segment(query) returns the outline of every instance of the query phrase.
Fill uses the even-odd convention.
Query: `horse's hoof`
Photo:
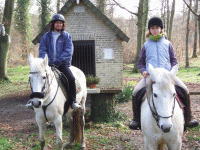
[[[65,145],[66,150],[67,149],[70,149],[71,147],[71,143],[70,145],[69,143]]]

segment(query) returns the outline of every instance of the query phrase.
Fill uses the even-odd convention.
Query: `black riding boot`
[[[185,106],[184,110],[185,110],[184,116],[185,122],[186,127],[192,128],[198,126],[199,124],[197,120],[192,119],[191,111],[190,98],[190,94],[187,94],[186,97],[183,102]]]
[[[134,118],[133,116],[133,121],[129,126],[130,129],[137,130],[139,128],[140,129],[141,128],[140,121],[140,104],[137,103],[137,97],[136,99],[133,95],[132,97],[132,106],[133,114]]]

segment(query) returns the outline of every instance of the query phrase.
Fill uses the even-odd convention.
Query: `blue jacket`
[[[60,65],[65,65],[70,66],[71,64],[72,57],[73,53],[73,45],[71,36],[65,31],[62,31],[60,36],[58,38],[56,44],[56,57],[55,61],[58,61]],[[49,65],[51,65],[55,62],[53,62],[54,49],[53,40],[52,31],[46,33],[45,34],[42,38],[40,42],[39,51],[39,58],[44,58],[46,53],[48,55],[49,63]]]
[[[172,67],[178,63],[177,60],[175,52],[172,45],[170,41],[165,38],[165,36],[163,36],[156,42],[150,39],[145,43],[141,51],[139,60],[138,61],[138,68],[139,68],[141,73],[143,73],[145,71],[149,72],[148,71],[148,66],[149,62],[154,68],[164,68],[170,71]]]

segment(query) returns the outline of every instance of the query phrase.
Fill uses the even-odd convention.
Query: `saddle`
[[[66,98],[67,96],[67,94],[69,90],[69,83],[67,77],[61,72],[56,68],[53,68],[52,70],[54,73],[57,81],[60,85],[61,89],[65,96]],[[77,94],[81,91],[81,87],[79,82],[76,78],[75,80],[76,88],[76,94]]]

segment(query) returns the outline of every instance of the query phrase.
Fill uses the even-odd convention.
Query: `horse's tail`
[[[81,129],[81,122],[80,118],[81,116],[81,112],[80,111],[82,110],[76,110],[78,111],[74,111],[73,114],[73,120],[72,131],[74,134],[73,133],[75,143],[81,143],[81,132],[82,134]]]

